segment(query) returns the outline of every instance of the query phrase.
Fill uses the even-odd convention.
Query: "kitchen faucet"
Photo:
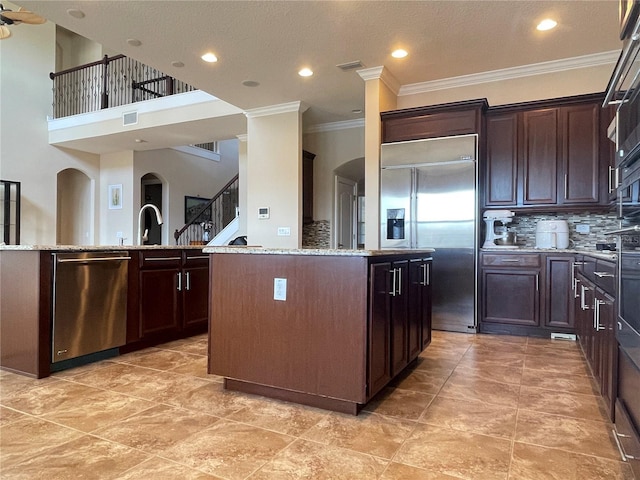
[[[151,204],[146,204],[141,207],[139,212],[138,225],[138,231],[137,236],[139,246],[140,245],[149,238],[147,237],[148,231],[146,228],[144,234],[141,233],[142,225],[142,215],[144,211],[148,208],[152,208],[155,212],[158,225],[163,225],[163,219],[160,210],[155,205]]]

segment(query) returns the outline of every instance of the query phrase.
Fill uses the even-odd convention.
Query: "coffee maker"
[[[514,213],[513,211],[505,210],[486,210],[483,216],[486,226],[486,234],[483,248],[488,248],[500,246],[507,246],[512,247],[516,245],[515,234],[512,232],[508,232],[507,225],[513,221]]]

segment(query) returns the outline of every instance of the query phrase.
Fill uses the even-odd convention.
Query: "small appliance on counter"
[[[541,220],[537,222],[536,229],[536,248],[547,249],[566,249],[569,245],[569,231],[568,222],[565,220]]]
[[[486,210],[483,215],[486,226],[486,234],[483,248],[492,248],[499,247],[512,248],[516,247],[516,233],[508,231],[507,225],[513,221],[514,212],[507,210]]]

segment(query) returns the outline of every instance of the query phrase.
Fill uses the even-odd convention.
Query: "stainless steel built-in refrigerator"
[[[475,333],[477,326],[475,308],[476,303],[477,179],[477,135],[465,135],[461,136],[383,144],[381,148],[381,249],[415,249],[431,247],[435,248],[433,267],[433,329]]]

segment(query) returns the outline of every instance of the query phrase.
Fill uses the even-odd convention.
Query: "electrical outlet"
[[[117,233],[116,231],[116,238],[123,238],[123,233],[122,231],[118,231]]]
[[[590,231],[590,225],[588,224],[576,224],[576,232],[579,233],[584,234],[588,234]]]
[[[280,236],[291,236],[290,227],[278,227],[277,231],[277,235]]]
[[[287,279],[285,278],[274,278],[274,300],[286,301]]]

